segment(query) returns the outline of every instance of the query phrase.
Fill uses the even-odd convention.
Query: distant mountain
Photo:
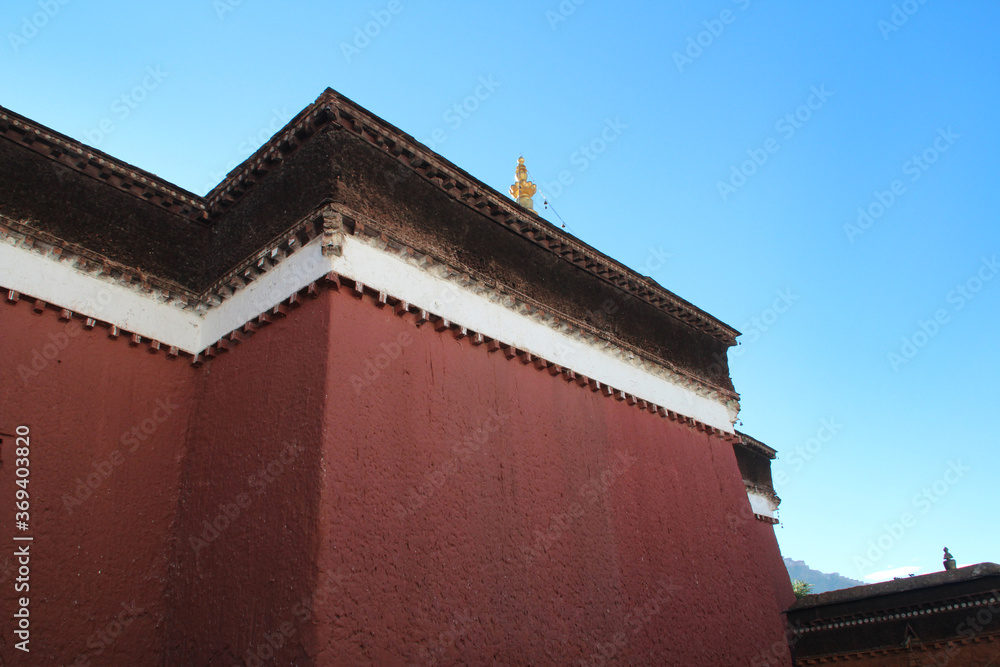
[[[787,558],[783,559],[791,580],[800,580],[814,585],[811,592],[815,594],[857,586],[864,585],[864,582],[844,577],[837,573],[829,574],[812,569],[802,561],[797,561]]]

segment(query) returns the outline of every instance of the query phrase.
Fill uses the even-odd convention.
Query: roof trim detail
[[[104,183],[201,225],[209,225],[293,153],[324,129],[331,128],[350,132],[389,155],[452,198],[562,259],[729,346],[734,345],[739,332],[656,283],[604,254],[520,206],[406,134],[329,88],[231,173],[203,198],[8,110],[0,106],[0,136]]]

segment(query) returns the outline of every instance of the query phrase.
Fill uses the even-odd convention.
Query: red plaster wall
[[[760,523],[726,521],[749,505],[731,444],[583,388],[427,326],[421,327],[342,293],[332,293],[324,438],[318,589],[308,617],[318,623],[310,650],[321,664],[450,664],[460,658],[472,664],[582,664],[732,665],[761,664],[785,640],[768,557],[781,567],[779,554],[751,552],[762,545]],[[769,664],[790,665],[787,650]]]
[[[105,329],[84,330],[79,319],[64,323],[51,308],[37,315],[27,299],[16,304],[0,303],[0,430],[11,434],[19,424],[30,427],[29,532],[14,528],[15,439],[4,437],[0,459],[0,643],[0,664],[33,665],[162,664],[163,629],[168,607],[164,598],[187,423],[191,406],[192,368],[185,360],[168,361],[163,354],[150,354],[145,346],[131,347],[124,338],[110,339]],[[17,564],[13,558],[15,534],[32,535],[28,593],[14,593]],[[14,650],[13,619],[16,598],[25,595],[30,599],[30,654]]]
[[[791,585],[791,581],[783,561],[774,531],[774,526],[763,522],[757,522],[757,538],[756,545],[747,545],[759,559],[759,567],[768,573],[771,579],[777,607],[783,611],[789,608],[795,601],[795,595]]]
[[[768,577],[774,597],[776,609],[784,613],[795,601],[795,596],[787,570],[784,563],[772,524],[753,519],[756,530],[748,538],[743,547],[758,569]],[[783,664],[789,654],[787,634],[774,641],[760,656],[760,661],[752,664],[756,667],[765,667]],[[782,625],[787,629],[787,619],[782,615]]]
[[[111,339],[102,328],[72,336],[38,375],[21,382],[16,367],[68,327],[51,311],[35,316],[26,302],[0,310],[0,367],[3,373],[0,431],[25,423],[32,427],[32,488],[40,498],[31,511],[38,559],[33,558],[32,653],[34,664],[121,664],[449,664],[461,658],[471,663],[544,664],[789,665],[788,652],[772,657],[783,638],[773,568],[782,566],[770,528],[754,521],[733,521],[748,505],[731,444],[608,398],[446,333],[442,334],[344,292],[327,292],[200,368]],[[77,480],[122,449],[121,434],[157,414],[158,400],[177,407],[123,460],[71,514],[62,502]],[[103,648],[95,634],[111,625],[123,602],[144,609]],[[0,494],[13,497],[12,454],[6,437],[0,465]],[[3,619],[14,613],[10,580],[0,594]],[[12,512],[0,513],[3,535],[13,535]],[[3,658],[14,658],[8,632],[0,642]]]
[[[175,557],[177,572],[173,595],[176,612],[169,625],[169,665],[311,664],[302,650],[303,637],[311,632],[310,626],[296,621],[295,609],[314,589],[320,468],[320,428],[324,407],[325,349],[328,343],[329,299],[310,300],[283,319],[261,329],[252,338],[199,368],[195,400],[200,408],[192,423],[188,456],[184,470]]]

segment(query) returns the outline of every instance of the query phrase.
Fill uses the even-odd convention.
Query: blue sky
[[[960,564],[1000,560],[995,516],[1000,499],[1000,450],[993,422],[1000,400],[998,187],[999,6],[987,0],[823,3],[718,0],[686,3],[573,1],[493,3],[391,1],[326,3],[207,0],[158,4],[69,0],[12,0],[4,5],[0,62],[0,104],[202,195],[328,85],[405,131],[497,189],[506,192],[519,154],[572,233],[744,332],[742,347],[730,351],[733,379],[742,397],[742,429],[780,450],[774,468],[783,524],[775,529],[784,555],[854,578],[940,570],[942,547],[949,546]]]

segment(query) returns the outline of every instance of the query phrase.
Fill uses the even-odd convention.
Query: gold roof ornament
[[[536,192],[536,184],[527,180],[527,169],[524,163],[524,157],[518,157],[518,165],[515,172],[517,181],[515,184],[511,185],[509,191],[511,196],[522,206],[530,210],[534,210],[532,197]]]

